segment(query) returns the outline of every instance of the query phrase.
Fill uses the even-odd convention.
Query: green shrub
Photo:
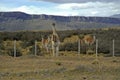
[[[56,62],[56,65],[61,66],[61,62]]]
[[[8,55],[13,57],[14,55],[14,50],[13,49],[9,49]],[[16,52],[16,57],[22,56],[22,55],[21,51],[17,49]]]
[[[35,46],[32,46],[30,49],[30,53],[28,54],[35,55]],[[38,56],[42,56],[43,55],[41,51],[41,50],[37,44],[37,54]]]

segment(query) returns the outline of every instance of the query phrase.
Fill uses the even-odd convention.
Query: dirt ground
[[[94,55],[83,55],[65,56],[53,57],[48,56],[42,57],[44,56],[32,56],[28,55],[30,56],[23,56],[15,58],[8,56],[0,56],[0,80],[120,80],[120,57],[107,57],[99,56],[97,60]]]

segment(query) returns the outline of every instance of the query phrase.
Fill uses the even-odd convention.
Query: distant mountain
[[[65,30],[82,29],[86,29],[97,28],[114,27],[114,26],[116,27],[120,27],[120,19],[118,18],[102,17],[92,17],[76,16],[59,16],[47,15],[41,14],[43,15],[32,15],[21,12],[0,12],[0,31],[11,31],[28,30],[51,30],[51,26],[53,25],[51,25],[54,21],[56,24],[57,31],[58,30]]]
[[[120,18],[120,14],[117,14],[115,15],[110,16],[113,18]]]

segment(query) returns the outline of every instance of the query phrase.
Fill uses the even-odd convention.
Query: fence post
[[[42,49],[44,45],[44,38],[42,36]]]
[[[115,57],[115,40],[113,38],[113,48],[112,46],[113,50],[113,57]]]
[[[98,56],[98,39],[96,39],[96,59]]]
[[[35,56],[37,56],[37,40],[35,40]]]
[[[52,50],[53,54],[53,58],[55,55],[55,49],[54,45],[51,46],[53,46]]]
[[[78,53],[80,56],[80,38],[78,41]]]
[[[14,40],[14,57],[16,57],[16,40]]]

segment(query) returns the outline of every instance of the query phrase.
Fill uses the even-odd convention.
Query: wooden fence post
[[[37,39],[35,42],[35,56],[37,56]]]
[[[98,56],[98,39],[96,39],[96,60]]]
[[[80,56],[80,38],[78,41],[78,53]]]
[[[115,40],[113,38],[113,48],[112,46],[113,50],[113,57],[115,57]]]
[[[16,40],[14,40],[14,57],[16,57]]]

